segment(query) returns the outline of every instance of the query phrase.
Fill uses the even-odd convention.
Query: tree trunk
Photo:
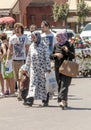
[[[66,25],[66,23],[64,19],[62,22],[62,26],[65,27]]]

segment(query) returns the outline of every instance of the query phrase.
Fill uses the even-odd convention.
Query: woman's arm
[[[67,47],[65,44],[62,49],[65,51],[65,55],[67,55],[69,59],[74,59],[75,57],[75,49],[73,45],[74,44],[70,44],[69,42],[69,46],[67,43]]]
[[[9,58],[13,53],[13,44],[9,44],[7,52],[7,59],[9,59]]]
[[[55,60],[55,58],[61,58],[59,59],[63,58],[63,54],[60,52],[56,53],[58,52],[55,52],[56,48],[56,44],[55,44],[53,49],[53,53],[51,54],[50,59]]]
[[[1,47],[3,54],[2,52],[1,57],[2,59],[7,56],[7,52],[6,47],[4,43],[2,43]]]

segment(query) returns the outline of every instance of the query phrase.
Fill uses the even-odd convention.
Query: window
[[[91,31],[91,24],[88,24],[84,29],[84,31]]]
[[[30,15],[30,19],[31,23],[35,23],[36,20],[36,16],[34,15]]]

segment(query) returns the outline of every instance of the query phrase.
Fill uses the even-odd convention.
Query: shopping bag
[[[5,64],[6,60],[4,60],[3,65],[3,77],[4,79],[9,78],[13,78],[13,72],[12,63],[12,59],[9,59],[7,65]]]
[[[37,87],[33,86],[35,87],[29,87],[28,94],[26,98],[35,97],[35,88]]]
[[[55,75],[55,72],[53,71],[49,72],[51,73],[46,73],[45,77],[46,75],[46,88],[47,92],[54,93],[56,91],[58,91],[58,87]]]
[[[65,60],[64,60],[62,64],[59,68],[59,73],[61,73],[67,76],[74,77],[76,77],[78,73],[79,68],[79,64],[73,61]]]

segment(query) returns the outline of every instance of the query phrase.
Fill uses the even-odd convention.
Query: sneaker
[[[4,97],[4,95],[1,91],[0,93],[0,98],[3,97]]]
[[[5,90],[7,91],[3,94],[6,96],[9,95],[9,90]]]
[[[63,101],[59,102],[59,106],[63,108],[62,109],[66,108],[67,106],[67,101],[61,100]]]
[[[27,102],[23,102],[23,105],[27,105],[32,107],[33,103],[29,101],[25,101]]]

